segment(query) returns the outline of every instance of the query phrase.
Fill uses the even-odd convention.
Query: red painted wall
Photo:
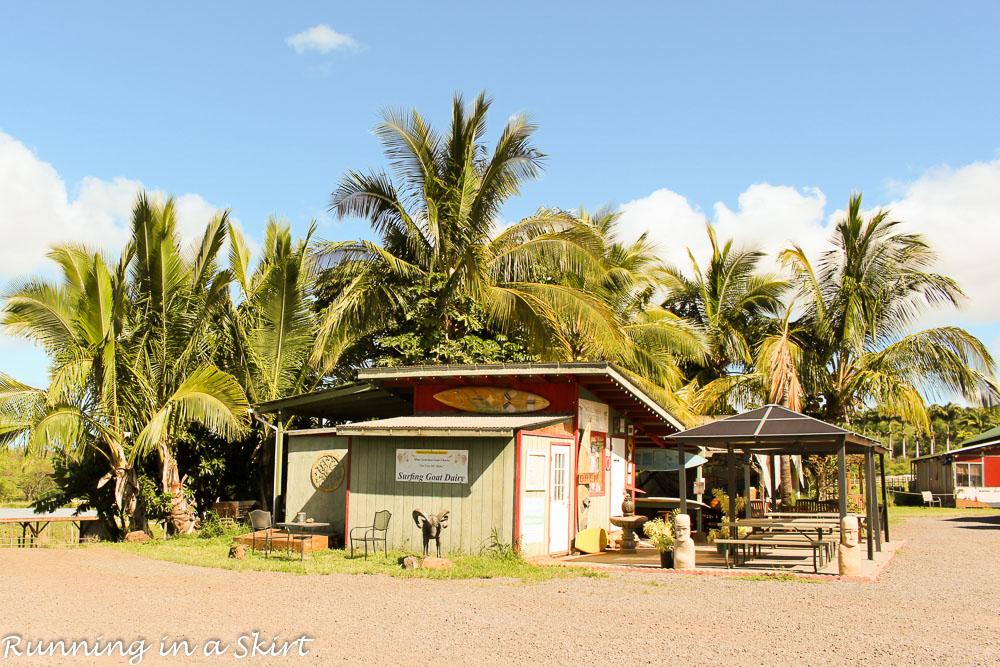
[[[462,385],[431,384],[417,385],[414,389],[414,407],[415,413],[460,412],[456,409],[448,406],[436,400],[433,395],[445,390],[463,386],[494,386],[518,389],[534,393],[549,400],[551,404],[542,412],[549,413],[557,413],[576,414],[576,383],[568,382],[549,383],[541,382],[526,383],[518,382],[492,382],[485,380],[481,383]]]
[[[988,487],[1000,487],[1000,455],[985,456],[984,473],[984,485]]]

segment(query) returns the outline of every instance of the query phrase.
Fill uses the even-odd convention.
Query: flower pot
[[[674,568],[674,554],[672,549],[665,551],[659,551],[661,567],[664,568]]]
[[[730,545],[726,544],[722,544],[716,543],[716,547],[717,551],[718,554],[722,555],[726,554],[727,549]]]

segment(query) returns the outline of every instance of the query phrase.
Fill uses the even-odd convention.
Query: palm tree
[[[921,236],[900,231],[901,222],[890,219],[888,211],[880,210],[863,218],[860,193],[851,197],[845,217],[838,222],[831,240],[835,248],[823,254],[816,270],[800,247],[787,248],[781,255],[784,265],[794,272],[796,285],[806,308],[793,334],[803,355],[796,371],[803,390],[804,410],[832,422],[849,423],[854,412],[871,404],[926,431],[930,424],[923,396],[926,392],[953,392],[973,401],[997,395],[998,387],[992,376],[994,362],[984,344],[963,329],[949,326],[910,332],[910,328],[920,314],[940,305],[958,305],[965,296],[953,279],[928,271],[937,258]]]
[[[59,283],[28,279],[6,293],[1,324],[7,332],[39,343],[51,359],[49,388],[36,390],[4,377],[0,383],[0,433],[5,444],[21,437],[34,449],[57,448],[72,456],[87,446],[108,459],[109,472],[98,485],[115,479],[115,497],[123,520],[119,528],[145,528],[145,519],[137,499],[135,463],[155,451],[160,458],[162,491],[171,497],[170,526],[178,532],[191,531],[196,521],[186,500],[175,457],[176,434],[189,423],[197,422],[226,438],[242,433],[249,405],[234,378],[209,362],[212,337],[210,326],[228,288],[229,273],[216,271],[216,256],[225,238],[225,214],[212,221],[193,256],[183,255],[175,228],[173,200],[156,207],[141,193],[132,212],[132,238],[116,264],[82,246],[61,246],[48,255],[63,269]]]
[[[540,357],[568,356],[572,343],[561,336],[556,323],[561,316],[577,319],[587,339],[602,340],[607,350],[626,343],[611,309],[593,296],[553,280],[552,267],[572,272],[601,272],[599,259],[571,215],[546,209],[504,229],[500,214],[505,201],[518,194],[523,183],[539,176],[544,157],[530,143],[535,127],[521,114],[509,119],[492,151],[482,143],[490,101],[481,93],[468,109],[460,95],[454,96],[450,126],[444,135],[438,133],[416,112],[386,111],[376,129],[394,174],[348,172],[331,196],[331,211],[341,218],[355,216],[369,221],[381,242],[363,241],[325,244],[326,259],[336,267],[338,284],[344,286],[325,310],[319,337],[323,366],[328,366],[353,343],[378,331],[385,323],[404,316],[407,287],[417,283],[427,286],[433,304],[428,321],[438,321],[449,338],[461,337],[465,330],[462,321],[448,315],[453,305],[467,299],[481,307],[490,326],[497,331],[526,337]]]
[[[611,312],[615,314],[625,342],[606,347],[603,340],[590,337],[578,317],[561,316],[556,321],[559,339],[566,341],[565,359],[573,361],[608,360],[615,362],[654,389],[658,397],[680,417],[691,416],[690,406],[675,393],[686,384],[682,365],[705,362],[708,350],[702,330],[696,325],[659,305],[656,300],[661,293],[656,273],[659,266],[658,249],[644,234],[630,244],[619,240],[618,228],[621,213],[605,206],[592,213],[581,208],[575,215],[579,225],[573,231],[600,261],[600,271],[559,271],[554,266],[551,274],[559,276],[556,282],[594,296]]]
[[[316,224],[311,225],[305,239],[293,241],[289,223],[272,217],[267,222],[262,254],[256,265],[251,265],[251,251],[237,227],[230,225],[230,268],[238,288],[237,301],[228,301],[222,321],[222,343],[217,354],[219,367],[230,369],[253,404],[310,391],[323,381],[330,369],[312,361],[325,359],[317,345],[318,317],[313,306],[314,289],[317,277],[312,237]],[[270,501],[269,479],[264,475],[272,448],[267,446],[269,435],[257,425],[253,425],[251,436],[255,441],[252,455],[259,473],[258,483],[264,504]]]
[[[692,278],[676,267],[664,266],[657,271],[657,277],[666,292],[665,309],[698,324],[706,333],[708,340],[708,355],[704,362],[690,366],[687,370],[698,391],[714,381],[719,381],[708,393],[715,397],[721,397],[722,401],[706,401],[703,396],[698,402],[704,412],[728,412],[741,403],[731,401],[743,387],[742,378],[756,367],[755,356],[765,337],[775,332],[775,315],[781,310],[780,297],[789,285],[772,273],[762,271],[760,265],[765,253],[756,249],[734,249],[732,238],[720,245],[713,227],[709,224],[707,231],[713,252],[703,270],[692,253],[688,251],[692,266]],[[727,387],[724,392],[714,391],[721,386]]]

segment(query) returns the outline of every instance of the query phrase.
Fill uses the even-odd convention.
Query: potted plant
[[[646,522],[643,526],[643,532],[650,540],[654,547],[656,547],[660,555],[661,567],[668,568],[673,568],[673,555],[674,533],[672,523],[661,518],[659,518]]]
[[[721,489],[716,488],[712,490],[712,494],[716,502],[712,504],[717,506],[721,512],[723,521],[727,521],[729,516],[729,497],[727,493]],[[706,537],[708,542],[715,542],[716,539],[728,539],[730,536],[730,531],[728,526],[710,529]],[[737,496],[736,501],[736,514],[739,515],[744,511],[746,498],[741,496]],[[719,554],[725,554],[727,548],[734,545],[720,544],[716,544],[716,549]],[[741,538],[749,532],[741,528],[738,533]]]

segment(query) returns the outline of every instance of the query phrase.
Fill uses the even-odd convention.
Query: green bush
[[[203,539],[234,536],[249,532],[249,527],[245,524],[237,522],[225,522],[221,520],[217,513],[213,511],[208,511],[202,521],[200,530],[198,536]]]

